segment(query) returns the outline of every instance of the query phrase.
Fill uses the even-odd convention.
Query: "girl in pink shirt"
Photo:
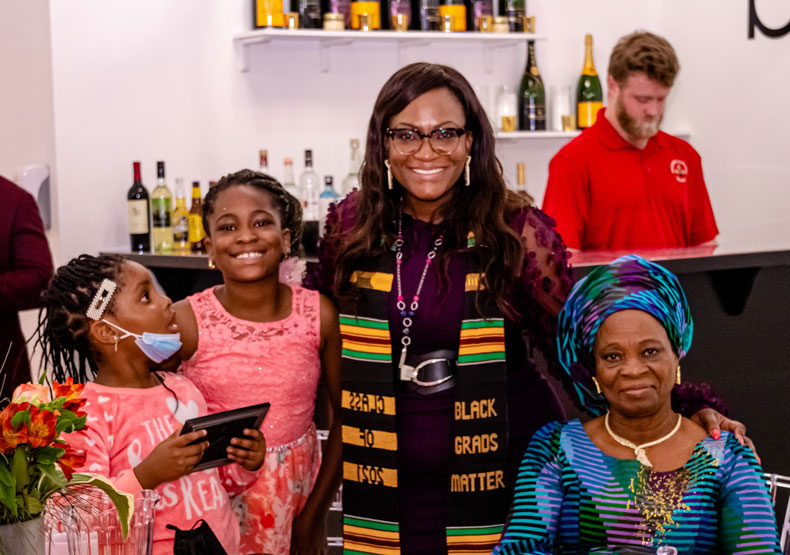
[[[323,378],[334,414],[340,415],[340,338],[337,312],[330,300],[295,283],[283,283],[279,276],[280,262],[298,247],[301,230],[301,206],[275,179],[257,172],[243,170],[222,178],[207,194],[203,213],[207,250],[212,261],[222,273],[224,284],[189,297],[174,306],[182,337],[182,371],[205,396],[210,413],[267,401],[272,404],[262,428],[269,447],[258,482],[232,500],[240,518],[242,551],[277,555],[322,553],[326,551],[325,516],[340,480],[341,443],[339,418],[332,418],[327,446],[322,462],[313,421],[317,384]]]
[[[181,344],[171,300],[157,291],[148,270],[139,264],[116,257],[82,255],[59,268],[43,296],[43,319],[39,327],[39,344],[43,347],[45,367],[51,366],[55,380],[62,382],[69,376],[84,384],[91,375],[94,381],[85,385],[87,428],[70,435],[69,442],[87,454],[83,471],[109,477],[119,490],[136,493],[143,489],[156,489],[159,495],[154,526],[154,554],[173,553],[174,532],[165,527],[169,524],[186,531],[202,519],[208,524],[226,551],[231,555],[239,553],[239,530],[224,483],[237,492],[255,481],[265,453],[265,442],[260,430],[245,430],[246,438],[234,438],[227,454],[236,464],[192,473],[193,468],[200,460],[208,442],[188,445],[206,435],[204,430],[179,436],[183,423],[189,419],[207,414],[205,401],[193,384],[183,376],[167,373],[160,375],[150,371],[149,366],[160,362],[177,351]]]

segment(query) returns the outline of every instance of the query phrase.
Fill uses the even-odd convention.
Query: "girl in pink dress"
[[[279,277],[280,262],[298,245],[301,226],[301,208],[298,201],[288,194],[277,181],[263,174],[244,169],[221,179],[206,195],[203,218],[210,261],[222,272],[224,284],[191,296],[175,305],[182,341],[182,371],[205,396],[210,413],[268,401],[272,406],[261,428],[267,441],[267,453],[261,474],[253,486],[238,493],[233,502],[241,522],[241,551],[278,555],[292,553],[322,553],[325,549],[325,516],[340,480],[340,424],[333,414],[339,414],[340,394],[340,340],[338,318],[334,305],[327,299],[294,283],[282,283]],[[322,377],[326,384],[332,409],[330,434],[322,465],[313,419],[317,385]]]
[[[93,257],[84,254],[58,269],[42,299],[42,320],[38,333],[38,343],[43,349],[44,371],[49,367],[55,380],[63,383],[68,376],[85,385],[87,428],[68,435],[71,446],[85,451],[86,461],[80,470],[110,478],[117,489],[135,494],[144,489],[156,489],[160,497],[156,510],[153,538],[155,555],[173,554],[175,532],[166,528],[168,524],[187,531],[204,519],[228,554],[239,554],[239,528],[223,483],[240,489],[254,482],[265,457],[265,442],[259,430],[244,430],[248,438],[234,438],[228,452],[231,459],[238,463],[196,472],[192,469],[200,460],[208,442],[190,443],[203,437],[205,430],[179,435],[184,421],[207,414],[204,398],[186,377],[172,373],[153,373],[149,368],[177,351],[180,345],[179,333],[171,300],[157,291],[149,271],[139,264],[113,256]]]

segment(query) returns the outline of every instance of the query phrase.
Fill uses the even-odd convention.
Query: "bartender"
[[[542,210],[557,220],[557,227],[569,248],[582,249],[628,250],[642,248],[668,248],[694,246],[714,241],[718,231],[703,177],[700,155],[685,141],[659,130],[667,98],[679,69],[679,63],[673,47],[663,38],[648,32],[636,32],[620,39],[611,54],[608,71],[608,107],[598,111],[596,123],[560,150],[550,162],[548,182]]]

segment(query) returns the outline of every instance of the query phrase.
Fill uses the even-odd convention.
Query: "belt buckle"
[[[449,360],[445,358],[436,358],[432,359],[429,359],[420,363],[412,369],[411,382],[422,387],[432,387],[444,383],[453,377],[453,373],[438,380],[427,382],[419,381],[418,375],[420,370],[424,367],[428,365],[440,362],[449,362]]]

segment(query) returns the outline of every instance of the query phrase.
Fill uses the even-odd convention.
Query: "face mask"
[[[144,354],[155,363],[159,363],[168,358],[180,350],[182,343],[180,340],[180,333],[168,334],[161,334],[145,332],[141,335],[130,332],[106,320],[100,320],[121,331],[125,334],[118,339],[123,339],[131,336],[136,338],[135,342]]]

